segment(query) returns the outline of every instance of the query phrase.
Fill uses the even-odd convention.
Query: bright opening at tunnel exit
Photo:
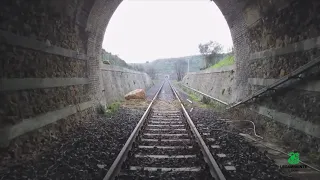
[[[107,51],[117,55],[128,63],[142,63],[161,58],[166,58],[179,57],[200,54],[198,46],[201,43],[205,43],[211,41],[215,41],[219,43],[223,46],[225,52],[229,50],[232,46],[232,41],[228,25],[222,13],[215,3],[207,0],[197,1],[168,1],[124,0],[116,10],[111,19],[107,27],[102,47]]]

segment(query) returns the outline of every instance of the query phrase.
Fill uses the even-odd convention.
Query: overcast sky
[[[208,0],[124,0],[117,9],[113,15],[106,30],[104,38],[103,47],[107,51],[117,55],[124,60],[129,63],[150,61],[161,58],[179,57],[184,56],[199,54],[198,44],[212,40],[221,43],[226,49],[232,46],[232,42],[229,28],[222,14],[216,5]]]

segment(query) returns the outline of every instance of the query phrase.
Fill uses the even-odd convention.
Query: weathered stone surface
[[[142,89],[137,89],[133,91],[132,91],[125,95],[125,99],[127,100],[134,99],[144,99],[146,98],[145,91]]]
[[[228,68],[222,68],[230,71],[226,71],[218,72],[218,70],[215,71],[210,73],[202,73],[202,70],[198,73],[190,73],[186,75],[183,79],[183,84],[192,88],[196,89],[213,97],[229,103],[234,102],[233,98],[235,98],[233,92],[234,91],[236,87],[235,88],[234,70],[232,70]]]
[[[110,65],[104,65],[102,66],[104,70],[101,71],[103,82],[102,80],[104,91],[104,97],[106,98],[105,103],[110,104],[115,101],[124,99],[124,96],[129,92],[136,89],[148,89],[153,83],[150,77],[145,73],[134,71],[128,69]]]
[[[10,161],[12,163],[15,161],[19,162],[20,159],[29,160],[33,159],[37,155],[42,152],[46,150],[45,148],[50,144],[55,143],[56,139],[61,136],[65,133],[80,125],[85,121],[87,121],[93,118],[93,108],[89,108],[89,109],[82,111],[78,114],[72,115],[65,119],[62,119],[55,123],[48,125],[43,128],[37,130],[26,134],[19,137],[10,142],[9,146],[1,151],[0,156],[0,167]]]
[[[106,86],[104,94],[108,103],[119,99],[128,91],[141,87],[149,81],[144,76],[142,81],[133,80],[140,78],[141,74],[130,74],[122,72],[105,72],[101,76],[98,56],[99,56],[106,27],[113,13],[122,0],[109,1],[103,0],[67,0],[63,1],[49,0],[40,0],[35,2],[16,0],[2,0],[0,8],[0,30],[8,31],[21,36],[25,36],[40,40],[48,45],[53,45],[85,53],[89,56],[89,60],[85,62],[74,61],[70,59],[17,48],[0,44],[1,57],[0,62],[0,77],[10,78],[43,77],[88,77],[90,81],[87,97],[97,102],[102,100],[102,80]],[[249,1],[221,0],[214,0],[227,20],[233,40],[236,54],[236,73],[235,80],[237,89],[231,89],[218,86],[217,91],[220,96],[223,88],[226,96],[232,91],[234,97],[238,100],[254,92],[255,88],[247,85],[248,77],[257,78],[277,78],[292,71],[310,60],[310,55],[294,53],[288,57],[276,57],[254,62],[249,61],[250,53],[277,47],[283,47],[289,44],[320,35],[319,17],[319,0],[306,1],[296,0],[273,0],[267,1],[263,0]],[[0,116],[8,114],[9,122],[16,122],[20,116],[32,116],[32,111],[41,112],[46,111],[46,107],[40,111],[38,107],[30,108],[22,105],[26,103],[19,104],[20,98],[29,99],[28,102],[42,104],[43,92],[38,98],[36,93],[32,97],[28,92],[20,97],[4,91],[1,95],[1,99],[8,99],[4,109],[0,109]],[[66,92],[56,94],[60,97],[51,96],[48,100],[51,107],[57,107],[67,101],[71,103],[74,96]],[[208,78],[200,81],[204,83],[198,87],[211,90],[212,81]],[[277,129],[281,131],[286,127]],[[127,81],[121,82],[121,78]],[[58,100],[62,98],[67,100]]]
[[[290,44],[317,37],[320,35],[320,26],[317,25],[320,17],[318,14],[319,2],[315,0],[306,1],[290,0],[277,1],[273,0],[269,1],[257,0],[255,3],[251,2],[244,6],[250,9],[244,14],[251,15],[250,12],[253,12],[262,18],[251,24],[243,32],[245,42],[248,47],[247,49],[244,44],[238,48],[236,44],[236,56],[237,72],[236,81],[238,87],[242,86],[237,93],[240,96],[245,96],[250,95],[258,88],[250,86],[247,82],[248,78],[278,78],[288,74],[310,61],[311,59],[319,56],[319,50],[316,48],[309,50],[285,54],[280,56],[272,54],[272,48],[278,48],[285,47]],[[251,53],[260,52],[269,49],[271,54],[268,58],[256,59],[250,61],[242,51],[247,50]],[[258,14],[255,9],[260,9]],[[238,97],[237,99],[243,99],[243,97]],[[234,41],[234,43],[238,43],[238,41]],[[239,59],[239,53],[241,56]]]
[[[275,121],[280,122],[280,123],[285,125],[289,128],[292,128],[300,131],[308,135],[310,135],[317,138],[320,138],[320,125],[306,121],[307,120],[298,117],[291,114],[289,114],[273,109],[263,106],[257,106],[254,108],[252,108],[252,110]]]
[[[3,126],[7,124],[15,124],[23,119],[33,117],[43,113],[49,112],[55,110],[71,105],[80,103],[85,102],[90,100],[88,93],[88,85],[76,85],[78,86],[73,86],[53,88],[40,89],[20,91],[8,92],[0,92],[0,99],[3,101],[0,105],[0,126]]]
[[[264,116],[258,114],[258,113],[251,111],[248,107],[250,106],[239,107],[225,112],[225,116],[230,118],[237,119],[244,119],[253,121],[255,123],[257,130],[256,128],[257,133],[272,142],[281,142],[285,144],[289,147],[289,151],[295,150],[301,153],[306,156],[310,153],[314,153],[319,152],[320,142],[319,138],[316,138],[301,132],[292,128],[288,128],[288,127],[282,124]]]
[[[0,29],[12,32],[18,35],[32,37],[44,42],[49,41],[53,45],[54,45],[69,49],[78,50],[81,52],[85,52],[85,44],[82,38],[79,38],[79,31],[75,25],[76,24],[71,22],[75,19],[75,14],[71,14],[67,15],[65,11],[67,11],[66,6],[70,12],[72,10],[70,1],[64,1],[64,3],[58,3],[57,1],[49,0],[42,0],[35,2],[31,2],[16,0],[5,0],[1,2],[0,10],[2,22],[0,25]]]
[[[310,51],[299,52],[293,53],[280,56],[261,59],[253,60],[251,61],[249,66],[248,67],[248,74],[249,78],[279,78],[295,70],[301,66],[307,63],[313,59],[319,56],[320,56],[320,50],[318,49],[308,50]]]
[[[249,41],[251,52],[256,52],[272,48],[283,47],[290,44],[310,38],[312,38],[320,35],[320,26],[318,25],[320,21],[320,17],[317,15],[320,4],[318,1],[296,1],[298,0],[292,2],[286,7],[278,11],[269,7],[265,6],[261,6],[261,13],[263,13],[262,19],[254,26],[248,30],[249,37],[247,40]],[[263,8],[270,9],[270,11],[263,12]]]
[[[86,64],[85,60],[80,60],[59,56],[49,54],[22,48],[14,47],[7,45],[1,45],[4,47],[0,51],[1,56],[0,59],[0,78],[4,77],[7,78],[36,78],[71,77],[87,77]]]
[[[296,90],[288,89],[285,93],[281,91],[276,93],[272,98],[270,97],[264,98],[263,100],[256,102],[259,104],[267,107],[271,109],[275,109],[281,112],[287,113],[301,118],[309,122],[315,123],[316,124],[320,124],[320,110],[319,112],[320,104],[320,93],[318,92],[312,92],[300,90]]]

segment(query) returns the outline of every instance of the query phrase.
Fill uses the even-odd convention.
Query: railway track
[[[144,179],[198,179],[204,180],[208,179],[225,180],[225,178],[201,136],[189,116],[178,96],[175,90],[168,81],[165,81],[157,92],[147,109],[135,128],[106,175],[103,180],[117,179],[121,180]]]

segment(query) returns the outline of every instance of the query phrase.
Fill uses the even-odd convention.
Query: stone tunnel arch
[[[237,93],[234,97],[234,101],[237,101],[252,93],[252,88],[248,85],[247,80],[254,70],[246,68],[250,65],[248,60],[252,60],[251,54],[257,53],[267,49],[284,47],[287,45],[307,39],[316,37],[319,33],[316,33],[317,29],[316,27],[308,27],[304,28],[305,33],[300,29],[293,29],[290,24],[285,22],[285,12],[293,15],[300,12],[301,16],[297,15],[293,18],[310,21],[307,17],[309,15],[315,15],[316,9],[319,3],[315,1],[304,2],[297,0],[283,0],[279,1],[275,0],[268,1],[258,0],[260,1],[250,0],[211,0],[218,6],[225,18],[229,26],[235,50],[236,68],[236,81]],[[99,54],[101,47],[105,30],[112,15],[123,0],[108,1],[102,0],[96,0],[89,16],[87,24],[87,29],[91,35],[89,39],[95,39],[94,48],[90,45],[88,45],[88,53]],[[302,7],[313,10],[309,14],[301,9]],[[283,29],[290,30],[287,35]],[[271,25],[278,22],[279,26]],[[295,68],[289,68],[288,73]],[[289,19],[289,22],[293,23],[295,22]]]
[[[90,37],[89,39],[94,39],[93,44],[88,44],[88,54],[97,55],[101,49],[102,45],[103,37],[106,30],[108,24],[113,14],[117,8],[123,0],[117,0],[110,2],[103,0],[96,0],[87,21],[87,31],[89,31]],[[248,48],[242,48],[245,47],[249,47],[244,44],[248,42],[241,39],[245,37],[239,33],[243,33],[246,29],[245,23],[243,18],[235,15],[241,13],[242,9],[241,9],[244,3],[232,0],[222,1],[224,0],[214,0],[216,4],[222,12],[226,19],[229,25],[232,37],[234,42],[239,42],[236,44],[234,44],[235,48],[235,53],[236,59],[245,59],[248,54]],[[238,67],[240,67],[242,63],[238,63]],[[241,76],[240,70],[238,75]],[[243,84],[238,81],[239,85]],[[97,91],[96,94],[100,94]]]
[[[59,114],[58,119],[53,119],[48,116],[42,117],[49,124],[63,118],[70,119],[69,123],[78,118],[75,114],[80,114],[84,117],[90,118],[93,113],[92,105],[103,101],[101,82],[99,57],[105,30],[112,15],[123,0],[39,0],[39,2],[28,2],[21,0],[4,0],[0,2],[1,22],[1,46],[0,50],[1,56],[1,78],[0,97],[3,102],[0,106],[1,126],[12,128],[8,130],[4,128],[0,129],[0,143],[6,144],[10,140],[18,136],[35,129],[30,128],[22,131],[24,124],[15,125],[23,119],[27,120],[42,114],[54,111]],[[214,0],[224,16],[229,26],[235,49],[236,63],[236,81],[238,89],[236,90],[235,101],[253,92],[252,87],[248,82],[248,78],[258,77],[262,78],[278,78],[290,72],[319,55],[318,45],[320,41],[315,38],[320,34],[319,20],[319,2],[315,0],[306,1],[298,0]],[[63,111],[57,109],[64,107]],[[36,120],[30,122],[37,124]]]

